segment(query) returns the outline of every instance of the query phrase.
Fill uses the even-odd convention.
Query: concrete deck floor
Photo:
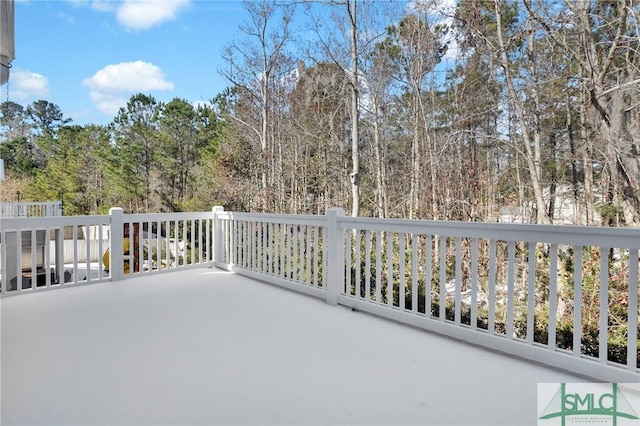
[[[587,380],[342,307],[216,269],[195,269],[7,298],[1,302],[1,425],[10,425],[338,425],[532,425],[537,423],[537,382],[581,382]]]

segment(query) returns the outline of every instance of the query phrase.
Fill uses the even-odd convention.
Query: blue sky
[[[124,107],[132,95],[139,93],[149,94],[159,101],[167,102],[176,97],[192,103],[207,102],[230,85],[218,72],[225,67],[221,51],[232,41],[247,36],[239,30],[249,17],[240,0],[15,0],[15,57],[8,86],[8,99],[25,106],[41,98],[58,105],[66,118],[71,118],[74,124],[108,124],[116,116],[119,108]],[[422,2],[447,9],[454,5],[456,0],[393,0],[398,6],[398,11],[410,10]],[[0,101],[7,99],[7,85],[0,88]]]
[[[227,86],[226,80],[217,73],[224,65],[220,58],[222,50],[238,32],[239,25],[247,18],[240,1],[210,0],[95,1],[81,0],[17,0],[15,4],[15,44],[16,54],[9,83],[9,100],[25,106],[39,99],[44,99],[59,106],[65,117],[72,119],[75,124],[108,124],[134,93],[150,94],[160,101],[168,101],[176,97],[192,102],[207,102]],[[5,101],[7,88],[3,86],[0,91],[1,99]]]

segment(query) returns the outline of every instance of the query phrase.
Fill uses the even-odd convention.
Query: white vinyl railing
[[[24,218],[29,217],[43,217],[62,216],[63,205],[61,201],[55,201],[53,202],[24,202],[4,203],[0,203],[0,218],[15,218],[20,217]]]
[[[217,266],[232,270],[257,279],[265,280],[322,298],[326,298],[327,278],[323,271],[327,270],[325,259],[325,242],[327,238],[327,218],[323,216],[301,215],[278,215],[225,212],[218,209],[216,217]]]
[[[638,349],[638,279],[640,229],[499,224],[358,218],[346,217],[342,210],[331,209],[326,216],[297,216],[217,212],[216,241],[220,245],[217,265],[248,276],[326,299],[330,304],[340,304],[490,348],[601,380],[619,382],[640,380]]]
[[[217,206],[212,212],[156,214],[125,214],[115,207],[105,216],[90,216],[2,219],[0,230],[0,287],[2,296],[29,293],[203,266],[216,266],[352,308],[611,383],[640,381],[638,341],[640,229],[563,226],[522,225],[359,218],[347,217],[341,209],[330,209],[326,216],[257,214],[228,212]]]
[[[212,264],[213,254],[212,248],[213,212],[157,214],[124,214],[121,209],[111,209],[110,214],[102,216],[69,216],[34,218],[4,218],[0,225],[0,291],[3,296],[27,293],[70,286],[120,280],[128,276],[158,273]]]

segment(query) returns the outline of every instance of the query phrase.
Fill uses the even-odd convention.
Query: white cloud
[[[95,11],[105,13],[114,13],[120,25],[130,30],[139,31],[146,30],[164,23],[175,19],[180,11],[186,8],[194,0],[123,0],[119,1],[107,0],[65,0],[75,8],[84,7],[88,7]]]
[[[90,96],[96,108],[101,112],[107,115],[114,116],[117,114],[120,108],[125,107],[129,99],[119,94],[97,92],[95,91],[90,91]]]
[[[115,6],[113,2],[105,1],[97,0],[99,1],[93,1],[90,6],[93,10],[101,12],[110,12],[116,10]]]
[[[151,63],[139,61],[108,65],[97,72],[91,77],[84,80],[83,84],[90,88],[90,96],[97,109],[106,114],[116,114],[119,108],[125,106],[129,97],[133,94],[140,92],[173,90],[174,86],[172,82],[166,80],[164,72],[157,66]]]
[[[14,68],[10,70],[9,91],[10,100],[20,103],[26,103],[47,97],[49,93],[48,84],[48,79],[43,75],[19,68]]]
[[[145,30],[174,19],[179,11],[188,6],[191,0],[126,0],[118,8],[116,12],[117,18],[121,25],[132,30]]]
[[[90,78],[84,80],[83,84],[95,90],[112,92],[158,90],[172,90],[174,87],[173,83],[166,81],[164,72],[157,66],[151,63],[139,61],[115,64],[106,66],[97,72]]]

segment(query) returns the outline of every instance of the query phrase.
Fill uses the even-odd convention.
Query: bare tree
[[[285,48],[292,38],[290,27],[294,11],[294,4],[272,0],[263,0],[259,1],[246,1],[242,4],[249,15],[249,20],[240,30],[248,38],[235,41],[228,45],[223,52],[223,56],[229,68],[220,71],[222,75],[251,98],[259,112],[259,120],[243,120],[239,117],[233,116],[241,125],[246,126],[259,141],[261,156],[261,209],[266,210],[269,205],[269,194],[268,187],[270,183],[269,170],[270,157],[273,153],[271,143],[273,126],[271,122],[273,92],[276,85],[283,84],[283,79],[287,73],[292,71],[293,62],[289,57]]]
[[[347,77],[349,83],[350,99],[350,113],[351,129],[350,133],[351,145],[351,168],[350,179],[352,204],[351,208],[352,216],[358,216],[360,212],[360,186],[361,182],[360,167],[360,78],[359,65],[361,38],[359,15],[360,8],[364,5],[364,1],[354,0],[327,0],[329,1],[311,2],[308,10],[312,12],[313,2],[334,7],[342,12],[331,14],[331,30],[325,30],[326,19],[317,16],[312,19],[314,31],[317,37],[316,42],[322,47],[321,52],[324,57],[320,59],[315,55],[309,55],[318,62],[332,62],[339,66]],[[348,49],[344,50],[342,46],[348,46]]]
[[[527,0],[523,1],[530,16],[540,24],[554,44],[567,53],[579,68],[580,84],[582,92],[580,112],[581,139],[588,155],[595,155],[599,149],[601,157],[607,166],[610,179],[609,202],[621,205],[626,225],[640,224],[640,166],[636,147],[633,142],[636,133],[638,109],[637,89],[640,85],[640,76],[638,72],[638,50],[640,46],[637,15],[638,9],[632,0],[622,0],[614,2],[600,2],[577,0],[565,0],[566,10],[551,9],[545,2]],[[589,199],[587,205],[588,213],[593,197],[591,167],[587,164],[598,160],[592,157],[584,159],[586,169],[585,190]],[[593,147],[590,131],[595,131],[598,143]]]

